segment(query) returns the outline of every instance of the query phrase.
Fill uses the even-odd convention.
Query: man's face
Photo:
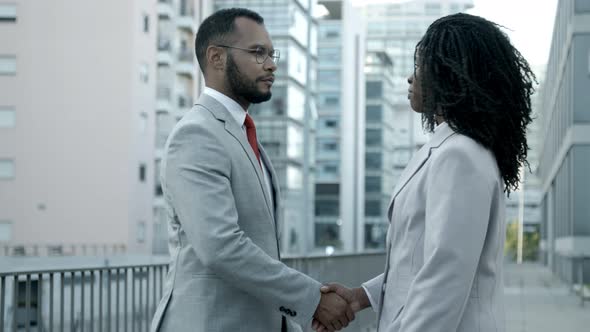
[[[423,101],[421,83],[421,70],[419,64],[419,58],[420,57],[416,56],[414,68],[414,72],[408,78],[408,82],[410,85],[408,89],[408,98],[410,101],[411,108],[418,113],[422,113],[423,109]]]
[[[226,75],[225,77],[227,85],[235,96],[242,98],[251,103],[259,103],[267,101],[271,98],[271,88],[274,81],[274,72],[277,68],[272,58],[268,57],[262,64],[259,63],[260,55],[258,61],[256,53],[238,49],[228,49],[226,63]],[[259,24],[254,21],[247,18],[240,17],[236,19],[235,23],[236,27],[237,42],[232,45],[239,48],[263,51],[264,54],[268,54],[274,50],[268,33],[264,26]]]

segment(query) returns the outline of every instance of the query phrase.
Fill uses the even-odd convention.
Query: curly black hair
[[[526,159],[528,148],[526,134],[527,125],[531,122],[531,95],[534,91],[533,85],[537,81],[528,63],[500,29],[499,25],[477,16],[461,13],[440,18],[431,24],[415,48],[415,60],[420,68],[421,87],[423,92],[423,103],[422,122],[425,130],[434,131],[437,115],[442,117],[454,131],[470,137],[490,150],[495,156],[505,186],[504,191],[508,193],[518,188],[520,177],[519,171],[521,166],[529,166]]]

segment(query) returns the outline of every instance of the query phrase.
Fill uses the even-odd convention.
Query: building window
[[[148,116],[147,112],[141,112],[140,115],[140,131],[141,133],[145,133],[147,131],[148,123]]]
[[[0,242],[6,242],[11,241],[12,237],[12,222],[5,220],[0,220]]]
[[[365,162],[366,170],[381,170],[382,168],[382,153],[371,152],[366,154]]]
[[[149,68],[147,64],[146,63],[142,63],[140,66],[140,80],[145,83],[147,83],[149,80]]]
[[[365,216],[369,216],[376,217],[381,216],[381,201],[377,200],[366,200],[365,203]]]
[[[148,33],[149,33],[149,15],[144,13],[143,16],[143,21],[142,19],[143,27],[143,32]]]
[[[383,94],[382,93],[382,82],[378,81],[370,81],[366,83],[366,97],[369,98],[381,98]]]
[[[145,182],[146,178],[146,165],[144,164],[140,164],[139,169],[139,178],[140,182]]]
[[[160,197],[163,195],[163,191],[160,179],[161,165],[161,160],[157,159],[155,163],[154,181],[155,187],[155,196]]]
[[[369,224],[365,223],[365,248],[370,249],[376,249],[385,247],[388,224]]]
[[[137,242],[140,243],[144,243],[146,238],[146,225],[145,221],[139,221],[137,225]]]
[[[16,73],[16,56],[12,55],[0,55],[0,75],[15,75]]]
[[[367,122],[381,122],[382,120],[382,106],[380,105],[370,105],[366,107],[367,111],[366,114],[366,118]]]
[[[0,4],[0,22],[16,22],[17,16],[16,5],[14,4]]]
[[[382,137],[382,130],[380,129],[367,129],[366,132],[366,146],[371,147],[381,147],[383,138]]]
[[[320,247],[331,246],[339,248],[341,247],[340,234],[340,227],[335,223],[315,223],[315,246]]]
[[[426,4],[425,5],[425,11],[426,15],[437,16],[439,16],[441,13],[441,5],[438,3],[428,3]]]
[[[382,178],[378,176],[368,176],[366,177],[365,178],[365,189],[366,193],[381,193],[382,186],[381,188],[382,181]]]
[[[14,128],[16,120],[15,119],[15,111],[13,107],[4,107],[0,106],[0,128]]]
[[[15,176],[15,168],[14,161],[9,159],[0,159],[0,179],[13,179]]]

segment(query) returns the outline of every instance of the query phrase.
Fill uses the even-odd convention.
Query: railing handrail
[[[17,267],[11,269],[9,268],[5,271],[0,271],[0,277],[20,275],[55,274],[77,272],[84,272],[100,270],[113,270],[120,269],[139,268],[168,265],[170,258],[169,256],[123,256],[126,258],[130,258],[144,261],[136,263],[122,262],[117,262],[122,257],[112,256],[72,256],[58,257],[31,257],[32,265],[37,261],[42,260],[46,262],[51,261],[57,262],[62,260],[62,267],[48,268],[39,268],[41,269]],[[373,256],[385,254],[385,250],[370,250],[356,253],[336,253],[332,255],[327,255],[319,253],[315,254],[303,255],[284,256],[281,260],[293,260],[339,258],[365,256]],[[82,264],[78,261],[73,263],[70,259],[74,257],[78,257],[86,259],[94,258],[101,261]],[[3,261],[14,260],[14,256],[9,259],[4,259],[0,258],[0,268]],[[18,259],[22,262],[28,257]],[[66,261],[64,265],[63,261]]]
[[[29,275],[57,273],[84,272],[95,270],[111,270],[133,268],[168,265],[169,261],[169,256],[130,256],[126,258],[134,258],[142,261],[137,263],[121,262],[116,262],[121,258],[116,256],[111,256],[107,257],[101,256],[66,256],[64,257],[32,257],[31,261],[33,261],[31,265],[42,260],[46,262],[51,261],[57,262],[61,260],[63,265],[53,268],[41,268],[37,269],[28,267],[16,267],[12,269],[9,267],[5,270],[0,272],[0,277],[19,275]],[[82,264],[78,261],[74,262],[67,258],[78,257],[88,259],[94,258],[101,262],[95,262]],[[0,258],[0,267],[2,267],[1,262],[11,260]],[[26,258],[19,258],[20,261],[26,260]],[[67,260],[66,264],[63,264]]]

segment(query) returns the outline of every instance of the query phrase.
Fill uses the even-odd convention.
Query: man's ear
[[[226,51],[220,47],[212,46],[208,46],[206,53],[206,57],[208,65],[214,70],[224,70],[226,61]]]

